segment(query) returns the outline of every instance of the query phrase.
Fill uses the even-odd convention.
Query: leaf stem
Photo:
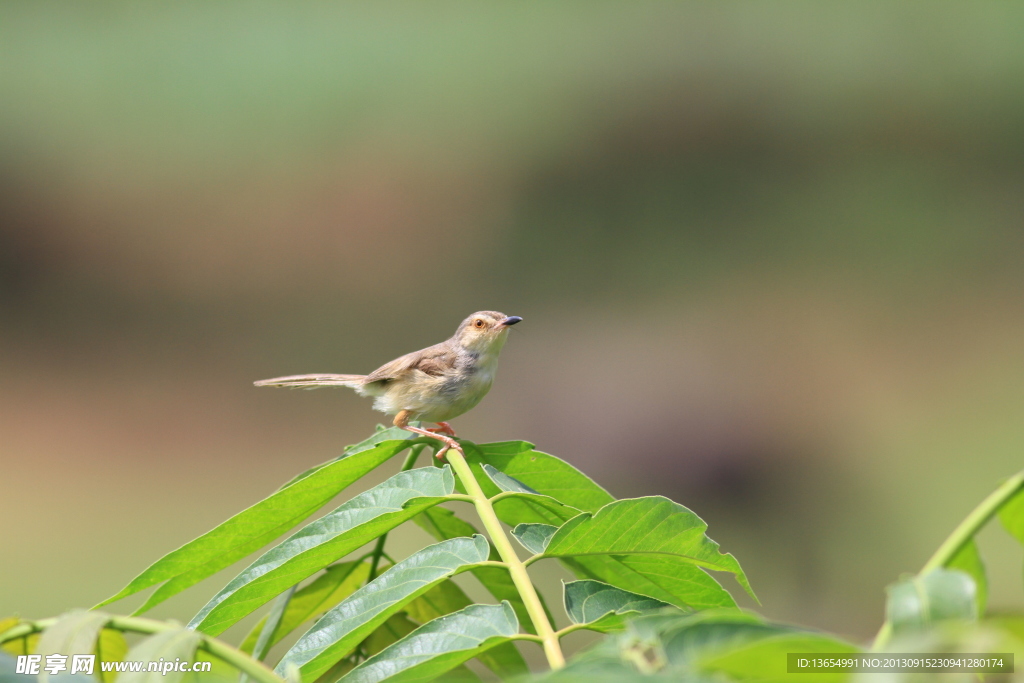
[[[579,630],[583,630],[588,629],[589,625],[585,624],[571,624],[557,631],[556,632],[556,637],[561,638],[568,634]]]
[[[937,568],[946,566],[968,541],[972,539],[977,533],[999,510],[1004,504],[1024,486],[1024,471],[1007,480],[987,497],[960,523],[926,563],[918,574],[922,575]]]
[[[198,632],[200,639],[198,647],[228,663],[260,683],[284,683],[283,679],[262,663],[243,652],[217,639]],[[153,634],[183,628],[180,624],[173,622],[165,622],[139,617],[112,616],[106,626],[115,630],[147,634]],[[0,643],[42,631],[56,623],[59,618],[50,618],[19,624],[0,635]]]
[[[465,459],[461,448],[452,448],[447,451],[447,459],[468,493],[474,500],[474,505],[483,525],[500,556],[507,566],[511,577],[524,603],[526,609],[537,631],[537,635],[543,646],[548,662],[552,669],[561,669],[566,663],[557,637],[550,623],[525,566],[519,558],[505,533],[489,499],[484,493]]]
[[[945,567],[956,555],[1006,503],[1024,487],[1024,470],[1007,480],[988,496],[973,510],[962,521],[945,540],[916,575],[923,576],[936,569]],[[887,620],[876,636],[873,646],[875,650],[885,646],[891,637],[891,625]]]
[[[519,495],[520,495],[520,492],[512,491],[503,491],[489,498],[490,502],[493,504],[501,500]]]
[[[457,501],[471,503],[475,505],[476,501],[474,497],[468,495],[456,494],[450,494],[444,498],[449,501]]]
[[[379,565],[381,558],[384,553],[384,548],[388,534],[384,533],[379,537],[372,553],[371,565],[366,583],[370,583],[376,578]],[[402,473],[413,468],[419,455],[425,448],[427,444],[419,444],[411,447],[409,452],[400,470]]]

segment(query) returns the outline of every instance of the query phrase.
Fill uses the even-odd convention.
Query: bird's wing
[[[333,374],[309,374],[280,377],[253,382],[257,386],[268,386],[302,388],[316,388],[332,386],[341,386],[356,388],[362,384],[365,376],[359,375]]]
[[[444,342],[427,348],[404,355],[382,366],[365,377],[365,383],[385,381],[397,378],[413,370],[418,370],[433,376],[438,376],[443,374],[452,367],[453,356],[449,348]]]

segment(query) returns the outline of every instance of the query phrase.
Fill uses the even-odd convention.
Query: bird
[[[446,446],[436,454],[440,459],[448,448],[459,448],[455,431],[448,422],[475,407],[490,390],[496,373],[499,355],[507,340],[509,329],[523,319],[518,316],[508,316],[496,311],[477,311],[462,321],[452,337],[440,343],[404,355],[383,365],[367,375],[345,374],[314,374],[283,376],[254,382],[255,386],[266,386],[310,389],[338,386],[352,388],[360,395],[374,397],[374,409],[395,416],[393,423],[396,427],[441,441]],[[412,420],[437,423],[437,429],[425,429],[408,424]]]

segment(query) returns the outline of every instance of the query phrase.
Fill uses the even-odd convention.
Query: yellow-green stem
[[[1020,472],[1007,480],[980,503],[954,530],[940,546],[917,575],[923,576],[936,569],[945,567],[957,554],[1006,503],[1024,487],[1024,472]],[[878,633],[873,644],[873,649],[878,650],[887,644],[892,634],[891,624],[886,620]]]
[[[284,683],[284,680],[263,664],[241,651],[213,637],[199,633],[200,639],[199,647],[238,669],[259,683]],[[139,617],[112,616],[106,626],[115,630],[149,634],[153,634],[182,628],[179,624],[165,622]],[[57,617],[20,624],[0,634],[0,642],[4,642],[45,630],[57,622]]]
[[[552,669],[561,669],[566,663],[556,634],[548,619],[538,595],[525,566],[519,558],[505,533],[489,499],[484,493],[464,458],[462,450],[453,448],[447,451],[447,459],[473,501],[484,528],[505,564],[542,642],[545,654]]]

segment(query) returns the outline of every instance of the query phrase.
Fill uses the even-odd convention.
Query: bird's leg
[[[439,433],[446,434],[453,437],[457,436],[455,432],[449,423],[445,422],[437,422],[438,428],[429,429],[427,430],[433,433]]]
[[[406,410],[402,410],[396,416],[393,422],[395,426],[408,431],[430,437],[440,441],[447,447],[436,454],[438,458],[443,457],[444,451],[450,448],[460,449],[460,445],[453,438],[424,429],[411,426],[407,423],[410,417],[410,411]]]

